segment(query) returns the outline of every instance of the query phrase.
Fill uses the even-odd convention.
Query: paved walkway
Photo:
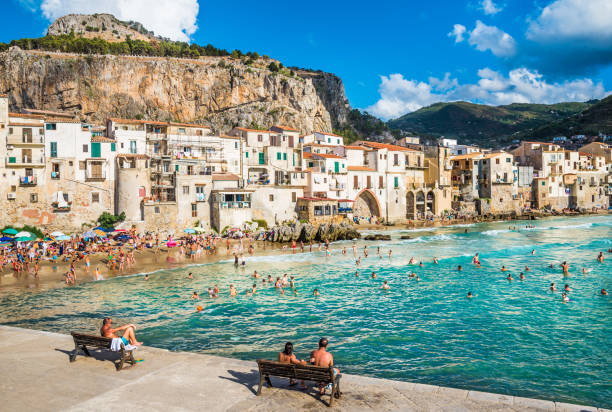
[[[271,379],[279,388],[264,388],[260,397],[255,396],[258,380],[257,365],[253,362],[185,352],[174,352],[148,347],[139,348],[136,357],[146,361],[116,373],[113,362],[97,355],[93,358],[80,357],[73,363],[69,363],[68,357],[74,346],[72,338],[66,335],[0,326],[0,411],[150,411],[154,410],[173,411],[193,410],[220,411],[286,411],[309,410],[386,411],[521,411],[529,410],[556,411],[604,411],[604,409],[472,391],[349,375],[344,375],[342,383],[343,397],[330,409],[325,406],[330,396],[319,398],[312,388],[307,392],[287,387],[286,381]]]

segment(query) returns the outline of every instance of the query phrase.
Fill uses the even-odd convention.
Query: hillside
[[[49,27],[49,35],[39,38],[14,40],[7,44],[0,43],[0,94],[8,94],[10,109],[31,108],[73,112],[83,121],[103,123],[107,116],[183,122],[209,122],[219,134],[235,126],[266,128],[278,123],[293,127],[303,132],[342,130],[348,127],[350,108],[341,78],[326,72],[284,67],[278,60],[252,52],[244,54],[237,49],[231,52],[208,45],[202,46],[153,38],[153,34],[135,23],[123,23],[109,15],[73,15],[60,18]],[[90,30],[76,35],[74,25],[107,24],[105,32],[109,31],[113,20],[124,27],[125,40],[108,41],[100,37],[101,29],[92,39]],[[147,39],[133,39],[133,29]]]
[[[520,135],[527,137],[543,138],[562,135],[567,136],[582,134],[587,135],[596,135],[601,132],[602,133],[612,135],[612,94],[582,111],[567,118],[525,131]]]
[[[152,41],[156,39],[153,32],[146,30],[143,25],[137,22],[127,22],[121,21],[109,14],[95,14],[91,15],[81,14],[70,14],[59,18],[52,23],[48,29],[47,34],[51,36],[68,35],[72,32],[76,36],[93,39],[94,38],[100,38],[109,42],[116,42],[125,41],[128,37],[134,40]]]
[[[388,122],[390,128],[399,129],[405,132],[435,137],[442,136],[459,139],[466,143],[480,144],[486,146],[496,146],[512,139],[515,134],[540,127],[554,121],[558,121],[580,112],[590,107],[591,103],[561,103],[549,105],[539,104],[525,104],[519,103],[501,106],[491,106],[462,102],[437,103]]]

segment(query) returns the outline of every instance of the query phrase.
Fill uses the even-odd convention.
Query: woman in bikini
[[[293,345],[291,342],[287,342],[283,351],[279,352],[278,357],[278,361],[282,363],[286,363],[302,365],[306,365],[307,363],[301,360],[298,360],[293,352]],[[289,386],[294,386],[297,382],[290,378]],[[303,381],[301,381],[300,387],[303,389],[307,389]]]

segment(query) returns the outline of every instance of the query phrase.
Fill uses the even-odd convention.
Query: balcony
[[[148,132],[147,131],[146,136],[147,141],[159,141],[167,139],[167,135],[164,133],[156,133]]]
[[[60,172],[56,172],[52,171],[50,176],[52,180],[59,180],[61,176],[60,177]]]
[[[204,193],[196,193],[196,202],[205,202],[206,200],[206,194]]]
[[[8,156],[5,160],[6,167],[45,167],[45,161],[44,157],[37,157],[35,158],[31,156],[26,156],[18,157]]]
[[[53,212],[58,213],[62,213],[69,212],[71,209],[71,202],[64,203],[64,204],[60,206],[58,202],[53,202],[51,204],[53,208]]]
[[[106,179],[106,173],[105,171],[97,172],[92,172],[91,170],[87,170],[86,172],[85,181],[92,182],[98,182],[105,181]]]
[[[36,186],[37,184],[37,177],[33,176],[21,176],[19,180],[19,185],[23,187],[29,187]]]
[[[234,202],[223,202],[219,203],[220,208],[224,209],[241,208],[251,208],[251,202],[249,201],[236,201]]]
[[[20,146],[44,146],[45,143],[44,136],[7,136],[7,144],[11,145]]]

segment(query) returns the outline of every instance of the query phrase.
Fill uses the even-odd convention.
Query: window
[[[394,178],[394,187],[397,188],[399,187],[399,179],[396,175]]]
[[[86,170],[86,162],[84,161],[79,161],[79,170]]]
[[[245,157],[248,158],[249,157],[249,153],[247,150],[245,153]]]
[[[354,183],[353,181],[354,185],[354,189],[359,189],[359,187],[358,176],[354,176]]]
[[[277,152],[277,160],[281,160],[281,153],[279,152]]]
[[[383,176],[379,176],[379,187],[381,190],[384,186],[384,178]]]
[[[192,217],[197,217],[197,205],[196,203],[192,203],[191,206],[191,213]]]
[[[44,135],[44,129],[40,128],[42,129],[39,129],[39,133],[41,136]]]
[[[55,130],[57,129],[57,125],[54,123],[48,123],[45,125],[45,129],[48,130]]]
[[[394,166],[398,166],[399,164],[399,156],[398,154],[394,154]]]
[[[283,153],[283,160],[287,160],[287,153]]]
[[[9,134],[12,135],[13,133],[13,129],[11,126],[9,129]]]
[[[182,186],[182,190],[184,195],[188,195],[189,193],[189,186]]]
[[[500,159],[498,158],[496,158],[496,164],[500,164]]]
[[[97,192],[92,192],[91,195],[92,203],[99,203],[100,199],[99,198],[99,193]]]
[[[372,188],[371,177],[372,176],[368,176],[366,177],[367,183],[367,187],[368,189]]]
[[[510,163],[511,162],[511,158],[507,157],[509,158],[506,158],[506,163]]]
[[[181,134],[185,134],[185,128],[178,128],[178,133]]]
[[[50,142],[50,157],[54,158],[57,157],[57,142]]]
[[[297,194],[296,192],[292,192],[292,202],[296,202],[297,200]]]
[[[16,192],[16,185],[12,185],[11,188],[11,192]]]
[[[269,196],[269,201],[272,202],[274,201],[274,196],[275,195],[271,194]]]
[[[38,201],[38,194],[36,193],[31,193],[30,196],[30,203],[37,203]]]
[[[88,147],[90,147],[86,144],[84,144],[83,147],[83,153],[87,153],[88,151]]]
[[[260,135],[258,135],[257,140],[258,142],[262,142],[263,141],[263,137],[260,133]]]
[[[158,214],[160,213],[160,208],[159,206],[155,206],[154,211],[157,215]]]
[[[136,154],[137,152],[137,145],[135,140],[131,140],[130,143],[130,153],[132,154]]]
[[[69,166],[73,166],[73,161],[69,161],[68,164]]]
[[[111,152],[115,152],[116,150],[116,143],[111,143]]]

